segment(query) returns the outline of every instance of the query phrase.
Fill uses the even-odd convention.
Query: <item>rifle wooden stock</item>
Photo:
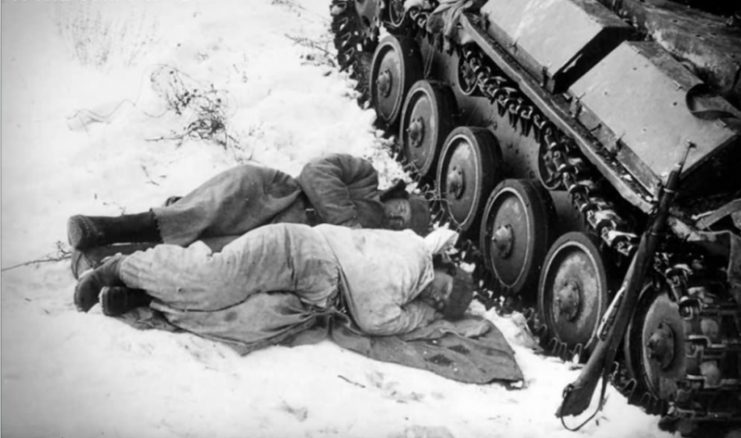
[[[648,268],[652,261],[666,224],[669,208],[675,197],[680,175],[688,154],[693,145],[689,144],[684,158],[674,166],[660,195],[658,204],[647,230],[643,233],[638,247],[624,278],[620,291],[614,299],[620,301],[609,309],[616,313],[613,320],[611,313],[605,315],[604,320],[608,326],[607,335],[603,338],[598,339],[597,345],[576,381],[565,388],[563,401],[556,413],[557,418],[569,415],[579,415],[587,409],[601,374],[604,380],[608,378],[611,365],[614,359],[638,300]],[[600,400],[599,411],[604,400]]]
[[[563,417],[569,415],[575,416],[580,414],[588,408],[595,390],[601,374],[604,368],[604,362],[607,355],[608,344],[605,342],[600,342],[592,354],[587,364],[583,369],[578,378],[574,383],[568,385],[564,391],[564,399],[561,405],[556,412],[556,417]]]
[[[640,294],[643,276],[649,250],[647,239],[649,233],[645,233],[633,258],[624,278],[622,290],[623,294],[619,294],[614,298],[621,301],[617,304],[616,316],[604,339],[598,339],[597,345],[576,381],[568,386],[564,392],[564,400],[555,415],[559,417],[570,415],[576,416],[585,411],[589,405],[600,377],[604,370],[608,370],[614,358]]]

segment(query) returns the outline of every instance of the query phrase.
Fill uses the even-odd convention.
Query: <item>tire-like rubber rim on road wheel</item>
[[[477,80],[469,65],[467,65],[463,56],[458,54],[457,58],[456,79],[458,88],[463,95],[470,96],[474,95],[477,91]]]
[[[414,82],[421,78],[422,71],[422,59],[416,43],[411,38],[388,35],[381,40],[375,51],[371,67],[370,84],[369,84],[371,104],[375,110],[379,121],[384,127],[391,129],[395,127],[399,120],[403,104],[408,91]]]
[[[493,188],[502,178],[502,155],[498,142],[492,133],[485,128],[465,127],[458,127],[449,134],[440,156],[437,174],[437,194],[446,218],[456,228],[463,232],[474,229],[483,209],[483,205]]]
[[[659,399],[668,402],[677,396],[677,379],[684,379],[686,372],[686,352],[683,320],[680,314],[678,305],[670,298],[668,287],[665,283],[658,290],[651,284],[644,286],[639,303],[626,332],[624,347],[626,367],[630,376],[637,381],[637,393],[649,392]],[[659,339],[666,338],[666,334],[670,334],[671,340],[664,340],[665,351],[650,352],[651,337],[658,335]],[[656,411],[648,412],[652,414],[663,414],[662,409],[665,405],[652,406]],[[666,363],[660,365],[656,356],[665,356]],[[655,351],[662,349],[654,347]]]
[[[552,337],[565,344],[571,352],[578,346],[585,347],[596,333],[602,316],[606,309],[610,284],[595,237],[579,232],[568,232],[554,242],[545,259],[538,286],[538,308]]]
[[[456,112],[455,98],[451,89],[442,83],[422,80],[415,83],[409,91],[403,107],[401,120],[399,137],[402,141],[401,149],[403,157],[417,175],[424,178],[434,171],[442,148],[447,137],[454,127],[454,116]]]
[[[507,179],[496,186],[488,200],[482,218],[480,233],[480,245],[487,267],[501,285],[505,294],[527,294],[527,301],[534,302],[537,295],[537,288],[539,273],[550,244],[551,222],[555,210],[549,194],[535,181],[527,180]]]

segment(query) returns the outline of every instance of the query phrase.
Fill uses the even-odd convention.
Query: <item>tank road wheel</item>
[[[555,340],[555,353],[561,356],[568,352],[580,352],[595,334],[608,302],[608,279],[603,261],[594,239],[582,232],[568,232],[555,241],[546,256],[539,280],[538,295],[538,309],[551,336],[545,340],[549,345]]]
[[[501,164],[502,156],[498,142],[492,133],[484,128],[466,127],[458,127],[449,134],[440,156],[437,172],[437,194],[446,219],[462,232],[472,229],[480,215],[485,200],[491,190],[502,178]]]
[[[638,393],[648,392],[658,399],[667,402],[675,399],[677,392],[677,380],[684,378],[686,374],[684,321],[680,314],[678,305],[670,297],[666,287],[657,290],[651,285],[647,285],[642,293],[641,300],[626,332],[624,348],[628,373],[638,382]],[[651,414],[662,414],[666,403],[654,404],[644,406]]]
[[[376,49],[371,66],[370,87],[370,94],[371,104],[375,109],[378,119],[385,127],[390,128],[394,127],[399,119],[406,94],[413,83],[422,78],[422,64],[421,55],[414,41],[406,37],[396,37],[392,35],[386,35],[381,41]]]
[[[553,154],[548,151],[548,145],[544,142],[540,143],[537,161],[537,168],[539,180],[543,186],[550,190],[557,190],[562,183],[559,178],[559,174],[553,161]]]
[[[435,170],[439,154],[447,137],[454,127],[453,118],[456,111],[456,102],[451,89],[442,83],[420,80],[413,85],[409,91],[403,107],[400,126],[400,137],[402,141],[402,154],[419,176],[423,178]]]
[[[549,222],[554,210],[553,204],[549,194],[536,183],[526,180],[507,179],[500,183],[493,191],[485,206],[480,232],[480,247],[483,253],[486,266],[502,286],[505,293],[512,294],[527,293],[535,299],[539,274],[545,255],[548,250],[550,230]]]
[[[464,56],[459,56],[456,71],[456,82],[461,93],[467,96],[473,96],[477,91],[477,78],[470,64],[466,60]]]
[[[412,21],[409,15],[405,13],[404,0],[390,0],[388,6],[388,14],[390,23],[390,27],[396,31],[401,30],[408,26]]]

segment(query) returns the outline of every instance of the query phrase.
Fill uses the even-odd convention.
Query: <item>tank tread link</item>
[[[634,253],[672,166],[687,147],[693,148],[684,169],[677,205],[671,210],[670,233],[664,239],[625,336],[622,350],[611,374],[612,384],[631,402],[677,426],[694,427],[701,421],[723,428],[741,422],[741,178],[734,174],[741,163],[741,79],[741,35],[738,10],[705,2],[707,8],[729,14],[721,18],[659,0],[636,1],[568,0],[513,0],[445,2],[386,0],[334,0],[331,8],[340,67],[359,73],[361,95],[377,112],[379,125],[397,137],[397,155],[421,184],[434,192],[433,205],[447,222],[462,232],[492,295],[479,297],[489,305],[499,296],[517,304],[548,351],[563,358],[587,358],[594,344],[601,320]],[[694,25],[695,39],[681,32]]]

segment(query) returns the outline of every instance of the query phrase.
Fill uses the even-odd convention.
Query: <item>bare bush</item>
[[[103,68],[113,64],[114,60],[125,66],[130,66],[145,55],[157,36],[158,30],[157,22],[149,17],[143,12],[136,14],[132,8],[125,14],[113,14],[106,8],[106,3],[81,2],[83,3],[65,3],[56,5],[53,18],[58,33],[73,55],[82,65]]]
[[[186,138],[191,138],[211,141],[225,148],[231,143],[238,143],[238,141],[228,128],[228,96],[226,92],[215,88],[213,84],[206,86],[196,81],[174,67],[163,65],[155,69],[150,78],[151,86],[160,97],[166,102],[168,109],[185,118],[186,122],[180,130],[173,132],[171,136],[158,138],[153,140],[175,140],[181,143]]]

